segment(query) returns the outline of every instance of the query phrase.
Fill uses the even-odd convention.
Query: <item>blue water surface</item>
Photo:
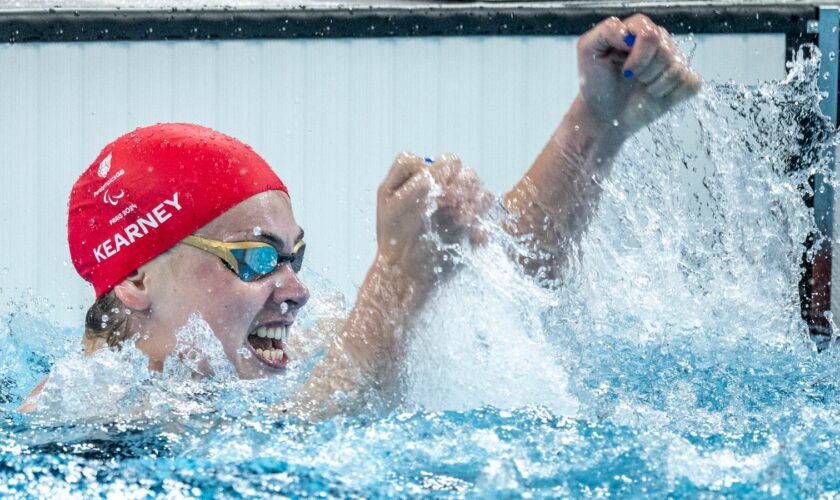
[[[303,362],[285,378],[244,382],[223,374],[199,381],[175,370],[151,374],[131,348],[86,359],[79,354],[80,329],[59,327],[50,320],[49,305],[25,293],[4,291],[8,306],[0,327],[0,496],[117,497],[320,496],[563,497],[766,496],[836,498],[840,493],[840,351],[834,342],[819,352],[800,316],[799,285],[805,238],[814,230],[808,176],[826,169],[826,150],[837,142],[832,129],[819,115],[815,62],[800,58],[785,81],[749,86],[709,82],[704,93],[629,142],[615,166],[589,231],[572,253],[563,280],[549,289],[520,274],[508,258],[511,242],[498,230],[486,248],[464,251],[462,271],[438,293],[409,332],[400,398],[394,408],[309,422],[271,412],[272,405],[296,390],[312,364]],[[296,334],[328,339],[334,330],[305,329],[325,314],[340,320],[347,308],[327,304],[331,289],[314,281],[313,298]],[[56,380],[39,412],[24,416],[13,411],[28,391],[48,372]]]

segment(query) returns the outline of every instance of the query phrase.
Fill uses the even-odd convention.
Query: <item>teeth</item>
[[[256,353],[267,360],[272,361],[278,361],[282,359],[284,353],[282,349],[273,349],[256,349]]]
[[[284,344],[288,341],[289,329],[288,327],[282,327],[272,328],[260,327],[255,332],[258,337],[262,338],[266,338],[282,340]]]

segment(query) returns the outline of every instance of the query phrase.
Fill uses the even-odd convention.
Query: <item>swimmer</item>
[[[305,260],[305,233],[295,220],[288,189],[264,160],[240,141],[215,131],[192,124],[161,124],[129,132],[105,147],[72,188],[69,207],[68,236],[74,267],[94,288],[97,299],[87,314],[83,345],[87,355],[104,348],[118,349],[128,339],[149,358],[149,369],[160,370],[175,348],[175,332],[195,312],[209,325],[241,379],[281,375],[288,360],[289,331],[310,293],[297,274]],[[608,18],[583,35],[577,44],[580,93],[536,161],[503,200],[511,215],[505,229],[526,241],[538,258],[521,263],[527,272],[553,280],[560,275],[568,250],[584,231],[599,198],[599,180],[608,177],[612,161],[626,138],[699,90],[701,81],[665,30],[641,14],[626,19]],[[434,183],[439,187],[431,229],[447,241],[481,242],[478,224],[491,199],[474,174],[449,155],[432,162],[406,153],[397,157],[377,193],[377,253],[358,294],[356,304],[299,395],[282,408],[319,419],[366,403],[366,394],[377,393],[386,402],[395,394],[402,348],[399,334],[422,308],[433,289],[454,272],[450,260],[427,239],[423,215],[430,209],[428,195]],[[28,397],[20,411],[33,411],[47,378]]]

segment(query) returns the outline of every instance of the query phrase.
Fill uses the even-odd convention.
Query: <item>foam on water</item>
[[[750,87],[728,83],[708,83],[704,94],[661,120],[627,144],[608,181],[591,227],[572,253],[562,280],[550,290],[521,275],[507,256],[516,245],[498,229],[501,212],[492,212],[486,223],[490,242],[459,254],[460,272],[440,291],[405,335],[410,344],[403,374],[403,398],[396,410],[385,415],[339,416],[317,424],[277,418],[266,409],[298,390],[347,308],[316,275],[305,275],[314,294],[293,335],[297,354],[287,377],[261,381],[238,381],[208,326],[196,315],[178,334],[179,353],[161,374],[149,372],[142,356],[129,345],[118,352],[103,351],[86,359],[77,353],[80,332],[51,326],[39,301],[26,296],[3,321],[0,384],[5,419],[0,427],[0,454],[4,463],[0,493],[116,494],[192,496],[211,494],[371,495],[529,493],[541,496],[706,494],[816,496],[840,493],[840,353],[835,345],[818,354],[800,316],[798,286],[804,239],[814,229],[813,214],[804,201],[812,173],[826,171],[826,150],[837,142],[832,129],[818,114],[817,64],[800,58],[786,80]],[[10,412],[46,372],[53,374],[38,413],[26,417]]]
[[[465,265],[455,277],[434,299],[419,321],[408,334],[413,339],[406,370],[407,387],[406,394],[409,405],[432,410],[464,410],[489,405],[507,409],[532,404],[546,405],[560,415],[574,415],[578,403],[568,392],[563,352],[550,342],[551,333],[545,329],[542,316],[556,301],[553,295],[519,272],[501,244],[492,243],[486,247],[465,253]]]

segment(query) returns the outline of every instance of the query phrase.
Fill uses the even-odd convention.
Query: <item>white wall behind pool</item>
[[[489,188],[499,194],[511,186],[538,153],[576,94],[575,37],[454,37],[450,38],[417,38],[185,42],[48,43],[0,45],[0,229],[4,250],[0,270],[0,312],[6,311],[8,300],[31,288],[34,295],[46,299],[57,308],[50,316],[63,325],[79,326],[93,297],[93,290],[77,276],[70,261],[66,240],[66,207],[70,186],[106,143],[134,128],[163,121],[187,121],[207,125],[244,140],[268,160],[289,187],[298,220],[306,230],[308,266],[320,270],[342,290],[352,297],[375,253],[375,191],[395,155],[402,149],[430,156],[452,151],[478,171]],[[708,79],[733,79],[744,83],[784,76],[784,35],[713,35],[696,37],[695,67]]]

